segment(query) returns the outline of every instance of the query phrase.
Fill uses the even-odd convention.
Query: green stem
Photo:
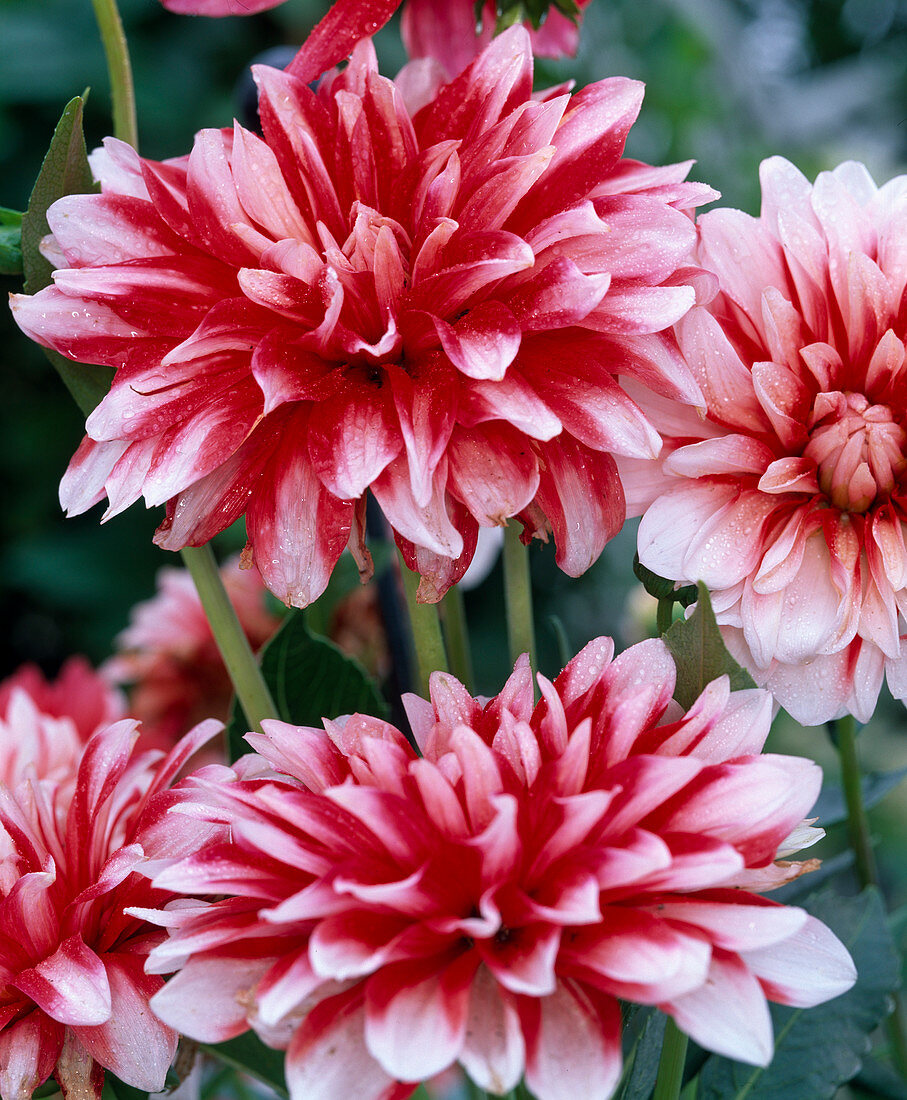
[[[835,721],[836,741],[841,765],[842,783],[847,810],[848,826],[852,846],[855,856],[857,874],[861,887],[878,884],[878,875],[862,790],[862,781],[856,742],[856,720],[851,714]]]
[[[684,1068],[688,1041],[687,1036],[680,1031],[670,1016],[666,1024],[658,1073],[653,1100],[678,1100],[682,1089]]]
[[[474,687],[474,679],[463,595],[458,585],[454,585],[445,596],[441,605],[442,624],[447,651],[449,655],[451,671],[472,694]]]
[[[842,783],[847,809],[848,826],[858,879],[862,888],[871,886],[879,888],[879,877],[863,795],[862,780],[857,748],[857,722],[851,714],[834,721],[835,739],[841,765]],[[885,1019],[893,1058],[902,1077],[907,1081],[907,1015],[900,992],[894,993],[894,1011]]]
[[[429,679],[432,671],[448,671],[447,659],[437,605],[420,603],[416,600],[420,577],[408,568],[401,558],[401,571],[411,627],[417,674],[417,690],[426,699],[429,694]]]
[[[105,52],[111,87],[113,111],[114,136],[138,149],[138,134],[136,108],[132,70],[127,43],[117,5],[115,0],[93,0],[95,15]]]
[[[181,552],[182,558],[192,577],[215,639],[240,703],[251,728],[260,731],[262,718],[275,718],[279,715],[242,627],[228,598],[210,544],[200,547],[185,547]]]
[[[672,625],[674,600],[670,597],[666,598],[659,598],[657,602],[657,628],[659,637],[663,636]]]
[[[510,659],[513,663],[524,653],[528,653],[533,668],[537,669],[537,659],[533,615],[531,582],[528,549],[520,540],[517,522],[511,522],[505,529],[503,560],[507,630]]]

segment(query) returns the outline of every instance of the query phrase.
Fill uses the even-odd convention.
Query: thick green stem
[[[688,1039],[679,1029],[672,1019],[667,1019],[653,1100],[678,1100],[681,1092]]]
[[[111,87],[113,111],[114,136],[138,149],[138,131],[134,88],[131,64],[128,48],[116,0],[93,0],[95,15],[105,52]]]
[[[855,855],[855,867],[861,887],[879,887],[879,877],[863,795],[862,779],[857,748],[857,724],[852,714],[834,721],[835,739],[841,765],[842,785],[846,803],[851,846]],[[885,1022],[893,1059],[902,1077],[907,1081],[907,1016],[900,991],[894,994],[894,1010]]]
[[[248,641],[225,591],[210,545],[200,547],[186,547],[181,552],[182,558],[192,577],[208,621],[238,698],[251,728],[260,732],[262,719],[280,717]]]
[[[503,551],[506,619],[510,659],[513,663],[524,653],[528,653],[533,668],[537,670],[537,664],[528,547],[521,542],[517,522],[512,522],[506,527]]]
[[[447,652],[449,654],[451,671],[467,688],[472,693],[474,689],[474,677],[462,589],[458,585],[454,585],[445,596],[441,605],[442,623]]]
[[[660,598],[657,602],[657,616],[656,620],[659,637],[663,636],[672,625],[674,600],[670,598]]]
[[[857,751],[856,734],[856,721],[851,714],[835,721],[836,739],[841,767],[843,791],[847,808],[848,826],[851,842],[855,855],[857,873],[861,886],[878,885],[878,874],[862,792],[862,780]]]
[[[420,603],[416,600],[420,577],[410,570],[401,559],[401,571],[410,621],[416,665],[417,681],[417,691],[426,699],[429,694],[429,679],[432,671],[448,671],[447,659],[437,605]]]

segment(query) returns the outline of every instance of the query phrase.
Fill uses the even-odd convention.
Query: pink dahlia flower
[[[130,625],[116,638],[117,654],[106,663],[102,671],[114,683],[130,687],[130,713],[142,722],[142,747],[168,748],[186,731],[205,717],[227,720],[233,688],[190,574],[185,569],[163,568],[157,575],[157,595],[133,609]],[[281,619],[269,611],[266,604],[266,589],[256,568],[241,568],[239,558],[232,558],[219,569],[225,589],[253,651],[257,652],[279,627]]]
[[[632,512],[645,511],[639,531],[639,558],[650,570],[681,582],[705,581],[729,648],[800,722],[811,725],[850,712],[864,722],[872,715],[884,675],[896,697],[907,698],[907,654],[901,637],[907,606],[907,395],[904,340],[907,329],[907,175],[877,188],[862,165],[848,162],[810,184],[792,165],[777,157],[762,164],[763,208],[758,220],[736,210],[718,210],[701,217],[700,262],[718,276],[722,292],[706,307],[694,308],[677,327],[681,347],[705,395],[705,416],[672,402],[652,401],[646,410],[667,441],[657,464],[628,461],[622,469]]]
[[[35,709],[43,715],[57,719],[66,718],[74,724],[80,743],[84,743],[99,726],[109,724],[123,717],[126,711],[125,701],[121,693],[83,657],[76,656],[66,659],[56,679],[48,680],[36,665],[24,665],[0,683],[0,720],[9,720],[14,696],[18,691],[24,692],[33,702]]]
[[[285,601],[302,607],[319,595],[347,542],[368,572],[362,529],[366,489],[378,499],[410,564],[423,574],[422,599],[436,600],[469,566],[479,529],[519,516],[530,538],[554,532],[560,567],[573,576],[585,571],[624,520],[624,499],[612,454],[655,456],[661,440],[616,377],[631,376],[674,400],[701,399],[667,329],[693,305],[696,269],[685,266],[696,233],[686,210],[714,194],[704,185],[683,182],[689,164],[656,169],[620,156],[641,102],[642,85],[622,78],[603,80],[577,93],[534,99],[529,38],[517,27],[498,37],[456,81],[440,86],[418,64],[393,82],[378,75],[371,43],[361,42],[345,72],[326,77],[315,94],[297,78],[267,67],[256,68],[264,140],[243,129],[201,132],[190,157],[162,164],[145,161],[122,143],[110,142],[92,160],[103,194],[62,198],[48,212],[51,228],[68,266],[55,272],[55,286],[12,302],[19,324],[31,337],[73,359],[117,367],[112,390],[88,419],[86,436],[63,479],[60,498],[72,514],[108,497],[110,516],[144,495],[147,505],[169,505],[155,541],[169,549],[202,544],[245,513],[251,553],[269,588]]]
[[[450,76],[456,75],[492,40],[497,20],[495,0],[487,0],[477,26],[474,0],[404,0],[401,30],[406,49],[412,58],[430,57],[439,62]],[[320,72],[341,60],[359,39],[370,35],[386,23],[402,0],[337,0],[314,34],[317,44],[323,39],[319,54]],[[529,20],[524,21],[535,56],[554,57],[574,56],[578,49],[580,16],[577,23],[551,6],[543,25],[534,31]],[[284,0],[162,0],[165,7],[177,13],[212,16],[249,15],[278,6]],[[579,9],[585,8],[592,0],[577,0]]]
[[[477,54],[493,39],[497,19],[496,0],[487,0],[481,14],[481,22],[477,24],[474,0],[407,0],[402,11],[401,33],[408,53],[413,58],[431,57],[440,63],[449,76],[454,76],[468,65]],[[535,31],[527,19],[523,24],[529,32],[534,56],[555,58],[576,55],[579,42],[579,24],[552,7],[543,24]],[[584,9],[592,0],[578,0],[578,6]]]
[[[147,1091],[160,1091],[176,1048],[177,1034],[150,1013],[148,999],[161,988],[161,979],[144,974],[145,957],[161,933],[140,918],[124,914],[126,906],[160,906],[169,896],[135,871],[158,852],[170,826],[165,813],[179,796],[165,790],[190,754],[218,728],[216,722],[196,729],[163,761],[159,754],[133,755],[137,723],[124,720],[99,729],[73,764],[78,770],[57,781],[40,774],[40,764],[18,776],[4,768],[0,785],[0,1094],[7,1100],[25,1100],[52,1074],[67,1095],[80,1098],[101,1097],[105,1068],[132,1086]],[[3,730],[3,743],[31,734],[18,726]]]
[[[553,684],[539,676],[543,700],[535,707],[529,662],[522,658],[500,695],[483,705],[447,674],[433,675],[430,703],[410,696],[408,710],[422,757],[393,726],[359,714],[315,730],[266,721],[266,733],[247,737],[275,771],[227,783],[198,779],[189,822],[227,823],[229,832],[161,872],[155,884],[188,895],[233,895],[208,902],[183,901],[157,916],[171,936],[151,953],[149,968],[162,973],[182,967],[153,1000],[154,1011],[172,1027],[204,1041],[221,1041],[252,1027],[268,1044],[287,1049],[286,1076],[293,1100],[328,1100],[354,1091],[365,1100],[406,1096],[414,1085],[458,1061],[479,1087],[501,1094],[523,1077],[539,1100],[610,1097],[622,1070],[619,998],[662,1008],[704,1047],[761,1065],[773,1054],[767,999],[807,1007],[847,990],[856,976],[844,946],[816,919],[753,893],[795,877],[802,865],[774,863],[778,849],[812,805],[820,787],[820,770],[802,758],[759,754],[770,724],[771,698],[759,689],[730,694],[726,676],[711,683],[686,714],[671,700],[676,669],[661,641],[642,642],[613,661],[610,639],[597,639],[572,661]]]

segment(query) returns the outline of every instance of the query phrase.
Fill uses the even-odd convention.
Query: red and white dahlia
[[[135,871],[158,852],[171,827],[166,812],[179,796],[166,790],[187,759],[220,725],[212,722],[197,728],[163,761],[158,754],[135,755],[136,722],[125,719],[96,731],[70,773],[49,778],[45,759],[24,760],[17,736],[29,741],[29,729],[4,729],[0,790],[0,1095],[6,1100],[26,1100],[52,1074],[66,1095],[82,1098],[101,1097],[105,1068],[139,1090],[160,1091],[176,1049],[177,1035],[149,1011],[149,998],[161,988],[161,980],[144,972],[145,957],[161,933],[141,918],[125,914],[127,906],[160,906],[169,896]],[[15,767],[8,767],[7,755],[16,747]]]
[[[105,663],[102,670],[111,682],[130,687],[130,714],[141,722],[141,746],[167,749],[196,723],[207,716],[227,721],[233,688],[191,576],[186,569],[164,568],[157,573],[157,595],[133,608],[130,625],[116,637],[117,654]],[[282,621],[267,608],[265,587],[256,568],[241,568],[239,558],[231,558],[219,568],[224,588],[253,651],[257,652],[276,631]]]
[[[156,541],[169,550],[204,543],[244,513],[252,555],[269,588],[300,607],[318,597],[347,541],[368,571],[362,536],[365,491],[372,490],[409,561],[423,576],[422,599],[436,600],[468,567],[479,529],[519,516],[529,535],[556,537],[560,567],[573,576],[587,569],[624,520],[624,499],[612,455],[654,456],[660,439],[616,377],[631,376],[674,400],[698,400],[698,389],[666,330],[692,306],[697,269],[685,266],[695,230],[685,210],[714,195],[707,186],[683,182],[689,164],[656,169],[620,156],[643,95],[640,83],[619,78],[600,81],[575,94],[532,95],[532,55],[525,30],[516,27],[498,37],[463,74],[443,86],[416,62],[394,82],[379,76],[371,43],[361,42],[344,72],[325,77],[316,93],[293,75],[257,67],[263,139],[242,128],[199,133],[191,156],[162,164],[143,160],[123,143],[109,142],[92,160],[103,194],[66,197],[47,215],[64,262],[52,287],[12,302],[24,332],[72,359],[116,367],[112,390],[87,420],[87,434],[62,481],[61,500],[74,514],[108,496],[110,516],[144,495],[147,505],[168,504]]]
[[[553,684],[539,676],[543,699],[534,707],[529,661],[522,658],[501,694],[483,706],[449,675],[433,675],[430,703],[410,697],[408,709],[422,757],[393,726],[361,714],[311,730],[273,721],[248,739],[274,770],[241,779],[195,778],[188,823],[219,823],[225,832],[156,876],[156,885],[188,895],[220,895],[219,900],[177,903],[155,917],[171,934],[150,956],[149,969],[163,973],[182,968],[153,1000],[154,1009],[170,1026],[204,1041],[222,1041],[252,1027],[268,1044],[287,1049],[287,1078],[292,1100],[330,1100],[354,1090],[364,1100],[407,1096],[417,1082],[459,1062],[480,1088],[506,1093],[523,1077],[539,1100],[610,1097],[622,1069],[619,998],[664,1009],[705,1048],[763,1065],[773,1054],[767,999],[807,1007],[847,990],[856,976],[848,953],[828,929],[801,910],[774,903],[757,893],[800,874],[801,865],[774,863],[778,849],[810,808],[820,787],[820,770],[802,758],[758,754],[770,725],[771,698],[759,689],[730,694],[726,676],[712,682],[686,714],[671,700],[676,669],[661,641],[642,642],[613,661],[610,639],[597,639],[572,661]]]
[[[907,654],[901,638],[907,607],[907,365],[907,175],[877,188],[862,164],[846,163],[809,183],[792,164],[776,157],[762,164],[763,209],[758,220],[736,210],[716,210],[701,217],[699,261],[718,276],[721,291],[707,307],[695,307],[677,327],[681,348],[706,397],[705,416],[657,398],[645,407],[667,442],[657,463],[627,461],[622,467],[631,512],[645,511],[639,533],[639,559],[653,572],[683,582],[705,581],[718,619],[729,648],[801,723],[815,724],[848,712],[865,722],[872,715],[884,675],[895,697],[907,698]]]

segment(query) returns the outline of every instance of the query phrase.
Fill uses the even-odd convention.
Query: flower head
[[[0,683],[0,720],[13,721],[10,717],[14,696],[21,691],[32,700],[35,710],[46,717],[70,720],[74,725],[80,742],[84,743],[99,726],[107,725],[124,716],[126,708],[122,694],[100,673],[94,670],[84,657],[74,656],[66,660],[55,679],[49,681],[36,665],[24,665]]]
[[[646,408],[667,440],[658,463],[625,462],[622,470],[632,510],[645,511],[639,534],[639,559],[652,571],[682,582],[705,581],[729,647],[799,721],[810,725],[850,712],[865,722],[873,712],[884,674],[895,696],[907,698],[907,657],[901,637],[907,605],[907,389],[905,383],[907,243],[907,175],[878,189],[862,165],[848,162],[810,183],[788,162],[777,157],[762,164],[763,210],[758,220],[736,210],[716,210],[700,218],[700,261],[718,276],[722,290],[707,307],[696,307],[677,325],[681,347],[706,397],[705,416],[657,399]]]
[[[422,599],[437,600],[470,563],[478,530],[519,516],[529,537],[555,535],[560,566],[573,576],[588,568],[624,520],[623,496],[612,454],[655,455],[660,439],[616,378],[629,375],[673,399],[696,400],[699,392],[666,329],[693,305],[696,270],[685,266],[695,229],[684,211],[714,194],[702,185],[683,182],[688,164],[655,169],[620,156],[641,103],[642,85],[620,78],[599,81],[578,93],[533,97],[531,52],[525,31],[518,26],[499,36],[461,76],[443,85],[417,62],[393,82],[378,75],[371,43],[361,42],[343,73],[326,76],[316,93],[288,73],[257,67],[263,139],[243,129],[201,132],[189,157],[161,165],[114,141],[92,159],[103,193],[61,199],[48,214],[64,263],[52,287],[12,303],[26,333],[73,359],[116,366],[113,388],[86,422],[87,434],[64,477],[60,498],[73,514],[108,496],[111,515],[138,499],[169,506],[156,540],[169,550],[204,543],[244,513],[252,555],[269,588],[287,602],[304,606],[320,593],[348,541],[366,573],[370,566],[362,538],[365,491],[374,493],[411,565],[423,574]]]
[[[186,760],[218,727],[215,722],[197,728],[163,761],[159,754],[133,755],[137,723],[125,719],[97,730],[80,754],[70,754],[71,772],[52,775],[43,758],[25,762],[20,745],[14,767],[5,758],[25,730],[4,728],[0,794],[0,1094],[7,1100],[25,1100],[53,1073],[65,1093],[80,1097],[101,1096],[105,1068],[132,1086],[147,1091],[160,1091],[176,1048],[177,1034],[152,1015],[147,1004],[162,980],[144,973],[145,956],[161,934],[140,917],[125,915],[125,906],[159,906],[169,897],[136,870],[157,852],[169,828],[164,814],[177,798],[166,789]],[[74,724],[60,720],[74,736]]]
[[[451,77],[456,75],[491,41],[497,21],[497,9],[493,0],[486,2],[477,26],[474,0],[403,0],[401,31],[407,51],[412,58],[431,57],[438,61]],[[401,4],[401,0],[336,0],[333,9],[325,18],[325,33],[336,42],[340,29],[347,35],[351,46],[356,39],[372,34],[385,23]],[[530,20],[524,20],[535,56],[554,57],[571,56],[577,53],[581,15],[575,21],[559,11],[552,5],[538,30],[531,30]],[[284,0],[162,0],[166,8],[177,13],[212,16],[249,15],[278,6]],[[333,46],[334,52],[323,67],[336,63],[342,56],[342,46]],[[592,0],[578,0],[578,8],[584,9]]]
[[[609,1097],[621,1073],[619,998],[661,1007],[706,1048],[763,1065],[772,1055],[772,1037],[766,999],[810,1006],[850,987],[855,975],[847,952],[828,930],[801,910],[777,904],[757,894],[800,873],[798,864],[775,864],[776,851],[811,807],[820,786],[820,769],[801,758],[758,754],[770,725],[771,699],[759,689],[730,694],[726,676],[712,682],[686,714],[671,699],[676,670],[661,641],[642,642],[612,662],[612,643],[599,638],[572,661],[553,684],[539,676],[543,700],[534,706],[529,662],[522,658],[500,695],[483,705],[449,675],[434,674],[430,702],[410,697],[408,709],[422,757],[392,725],[359,714],[312,730],[272,721],[249,740],[264,759],[231,782],[197,779],[190,820],[221,823],[225,833],[160,873],[155,884],[189,895],[233,895],[169,908],[157,917],[171,934],[151,955],[150,968],[163,973],[183,967],[154,999],[153,1009],[172,1026],[204,1041],[224,1040],[252,1026],[269,1044],[287,1049],[287,1078],[293,1100],[344,1096],[353,1080],[362,1099],[406,1096],[413,1084],[459,1061],[480,1088],[506,1093],[523,1077],[538,1098]]]
[[[227,721],[233,688],[193,582],[188,570],[164,567],[157,575],[157,595],[133,609],[130,625],[116,638],[118,653],[105,664],[103,671],[111,682],[130,687],[130,713],[142,722],[142,747],[168,748],[197,722],[208,716]],[[220,571],[224,587],[252,649],[257,652],[279,627],[281,620],[267,609],[263,582],[256,568],[242,568],[238,557],[225,562]]]

